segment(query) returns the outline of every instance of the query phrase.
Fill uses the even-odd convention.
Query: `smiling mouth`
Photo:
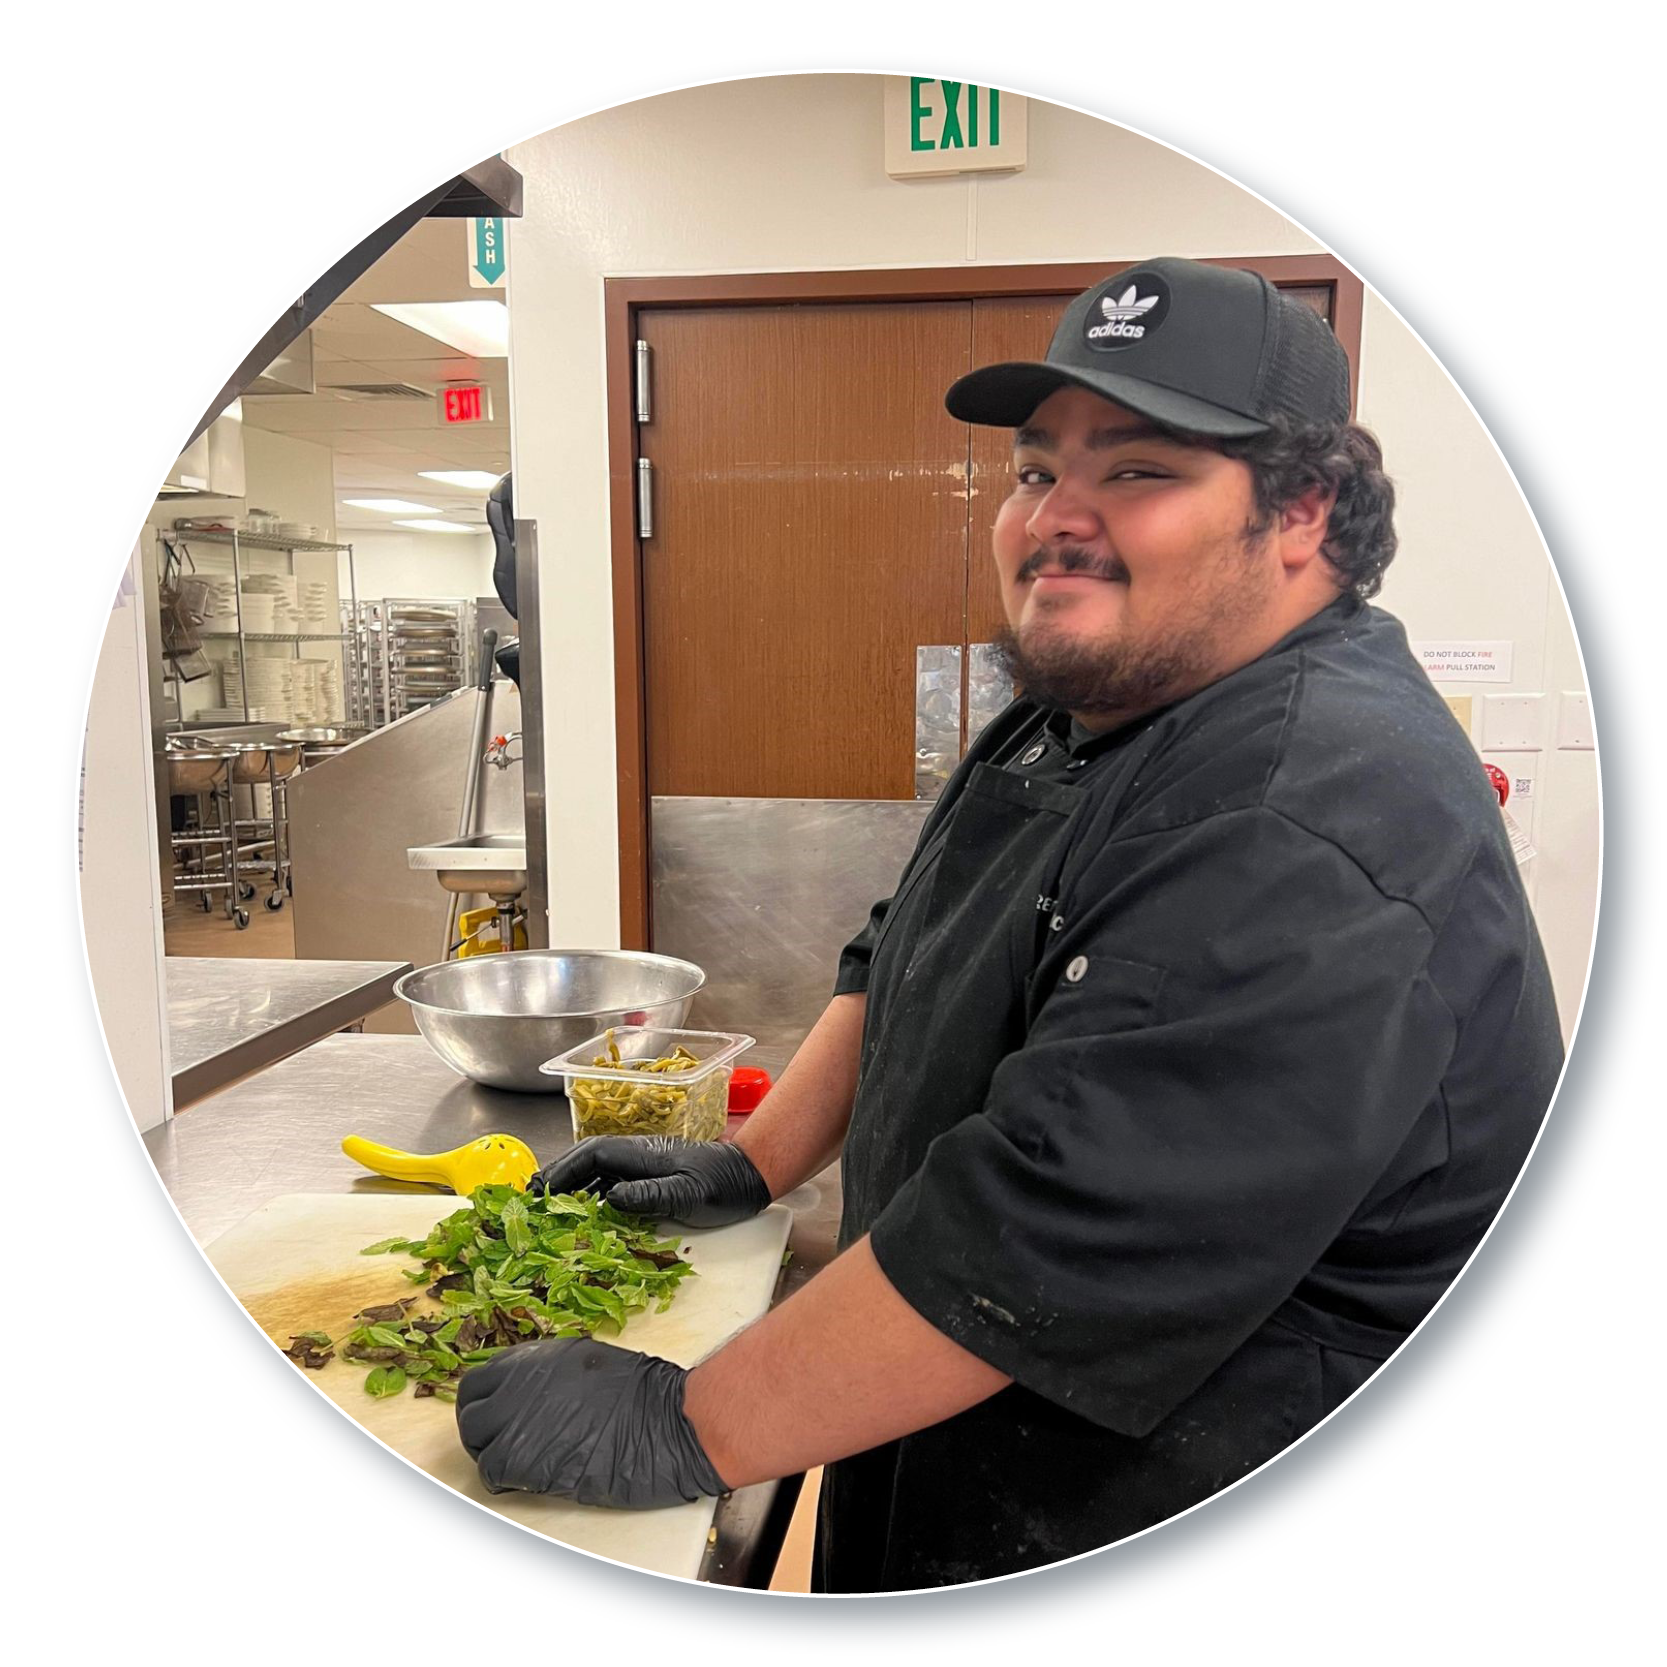
[[[1095,561],[1056,554],[1050,559],[1037,552],[1023,564],[1017,575],[1018,582],[1055,584],[1067,581],[1088,581],[1104,583],[1128,582],[1128,573],[1120,564],[1109,566]]]

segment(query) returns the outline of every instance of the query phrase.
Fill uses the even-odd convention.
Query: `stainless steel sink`
[[[510,898],[525,892],[528,883],[525,835],[510,833],[490,833],[407,849],[408,863],[412,870],[432,871],[444,889],[461,894],[484,893],[495,898]]]

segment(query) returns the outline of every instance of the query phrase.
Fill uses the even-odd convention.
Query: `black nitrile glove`
[[[460,1437],[489,1492],[517,1490],[559,1496],[582,1504],[639,1510],[666,1507],[724,1493],[728,1487],[711,1464],[683,1410],[685,1369],[665,1360],[581,1337],[521,1343],[464,1373],[457,1386],[456,1411]]]
[[[527,1190],[534,1194],[585,1191],[604,1195],[615,1208],[657,1219],[674,1220],[695,1228],[718,1227],[754,1217],[771,1203],[769,1190],[758,1170],[741,1150],[728,1143],[688,1141],[675,1136],[601,1136],[585,1139],[531,1177]]]

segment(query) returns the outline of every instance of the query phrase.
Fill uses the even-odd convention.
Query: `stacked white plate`
[[[324,660],[295,660],[292,666],[295,692],[295,716],[299,722],[327,723],[342,715],[342,666],[338,660]]]
[[[236,617],[236,585],[230,574],[199,573],[209,590],[206,620],[210,627],[216,629],[235,629]]]
[[[311,633],[325,633],[335,629],[335,609],[332,588],[326,581],[302,581],[299,598],[300,616],[299,630]]]
[[[332,659],[324,662],[321,678],[321,693],[323,707],[318,720],[326,723],[337,721],[343,716],[342,687],[342,674],[340,661]]]
[[[297,630],[300,616],[297,579],[288,575],[256,573],[245,577],[243,583],[245,631],[287,632]],[[248,618],[251,604],[255,605],[256,616],[271,621],[258,626],[250,624]]]
[[[261,634],[272,633],[278,628],[276,622],[276,610],[278,598],[268,593],[245,590],[240,600],[240,615],[243,632],[251,634]]]
[[[323,710],[322,677],[324,662],[318,659],[304,658],[292,662],[294,707],[298,719],[311,723],[320,721]]]
[[[243,705],[245,677],[247,682],[249,716],[251,720],[266,721],[288,720],[291,716],[295,687],[292,662],[287,659],[264,658],[250,660],[244,669],[228,662],[223,674],[224,699],[227,707],[238,708]]]

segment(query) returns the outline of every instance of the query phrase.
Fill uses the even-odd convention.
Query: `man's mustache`
[[[1055,569],[1064,574],[1090,576],[1108,580],[1127,582],[1129,576],[1126,568],[1117,558],[1103,559],[1078,546],[1034,551],[1022,564],[1016,576],[1018,582],[1033,579],[1045,568]]]

